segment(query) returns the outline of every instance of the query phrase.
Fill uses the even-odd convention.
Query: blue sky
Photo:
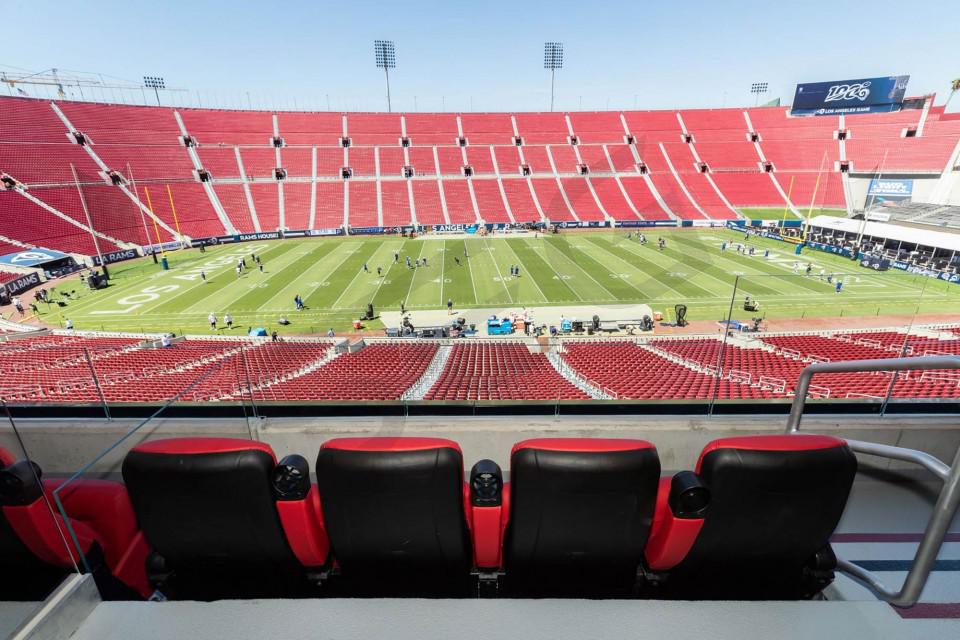
[[[59,69],[99,73],[138,82],[144,75],[163,75],[169,85],[190,91],[162,98],[186,104],[324,109],[345,110],[386,110],[383,73],[374,67],[372,40],[379,38],[396,41],[398,67],[391,75],[394,110],[546,110],[549,105],[549,73],[542,68],[544,40],[562,41],[565,46],[565,68],[557,73],[557,110],[740,106],[754,103],[748,87],[752,81],[769,81],[770,97],[791,101],[796,82],[911,74],[908,96],[937,91],[939,104],[946,99],[950,79],[960,76],[957,41],[960,1],[928,0],[917,18],[903,1],[708,2],[652,3],[617,0],[605,2],[389,2],[345,1],[220,2],[211,0],[109,1],[6,0],[3,4],[5,29],[0,46],[0,71]]]

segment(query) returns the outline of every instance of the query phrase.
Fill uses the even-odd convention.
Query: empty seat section
[[[634,220],[639,219],[637,215],[631,208],[619,186],[616,179],[609,177],[594,177],[589,178],[591,183],[597,196],[605,211],[616,220]]]
[[[542,218],[531,193],[528,180],[520,178],[502,178],[503,187],[512,213],[516,222],[540,222]]]
[[[474,175],[492,175],[496,173],[494,168],[493,159],[491,152],[492,147],[488,146],[470,146],[466,148],[467,159],[467,163],[472,169]]]
[[[345,182],[349,207],[348,226],[353,227],[375,227],[379,225],[376,182],[372,181],[364,181],[350,180]]]
[[[569,594],[603,596],[630,595],[637,580],[653,518],[660,475],[660,465],[656,449],[643,440],[550,438],[527,440],[514,445],[510,459],[509,518],[504,541],[505,588],[519,595],[545,596]]]
[[[283,186],[284,208],[284,228],[292,230],[305,230],[309,228],[309,224],[312,186],[310,183],[285,181]]]
[[[343,116],[339,113],[278,112],[277,116],[280,134],[287,145],[319,145],[330,146],[339,145],[339,141],[343,134]]]
[[[590,184],[585,177],[574,177],[572,178],[561,178],[562,187],[573,210],[581,220],[598,221],[606,219],[591,191]]]
[[[405,157],[404,149],[400,147],[390,147],[382,146],[377,149],[379,160],[379,176],[390,178],[403,176],[403,168],[407,163]]]
[[[473,201],[470,197],[470,190],[467,186],[467,181],[463,179],[458,179],[443,180],[443,195],[447,203],[447,212],[450,216],[450,222],[457,224],[474,224],[477,220],[477,215],[473,207]]]
[[[811,435],[733,437],[716,440],[705,446],[695,467],[696,482],[709,492],[709,504],[687,524],[701,525],[692,541],[689,536],[662,536],[670,530],[677,501],[661,498],[647,555],[652,570],[667,572],[661,586],[663,595],[680,599],[754,599],[771,600],[811,598],[832,582],[836,559],[828,543],[843,512],[857,469],[857,460],[844,441],[832,437]]]
[[[619,173],[635,173],[638,171],[637,166],[637,161],[634,155],[634,149],[631,145],[621,144],[610,144],[604,146],[615,171]]]
[[[93,226],[96,230],[123,241],[141,244],[151,244],[156,242],[156,231],[151,220],[145,216],[142,219],[140,210],[130,197],[116,186],[103,184],[94,184],[81,187]],[[76,189],[67,188],[62,192],[66,202],[73,202],[73,207],[63,204],[60,210],[65,213],[73,212],[78,215],[83,215],[82,205],[71,198],[69,192]],[[150,190],[155,196],[167,199],[169,196],[164,185],[158,185]],[[161,237],[166,238],[169,234],[161,228]],[[144,231],[145,221],[149,230]]]
[[[406,132],[411,141],[412,145],[419,147],[429,145],[447,145],[456,144],[458,133],[457,119],[455,114],[448,113],[410,113],[405,114]]]
[[[315,370],[283,381],[259,392],[264,400],[325,400],[329,401],[396,400],[423,375],[436,353],[436,344],[383,344],[369,345],[357,352],[339,356]]]
[[[416,176],[430,176],[437,175],[436,161],[433,147],[412,147],[408,149],[410,162]]]
[[[739,397],[769,397],[770,393],[759,390],[752,394],[748,386],[727,380],[716,381],[715,377],[691,369],[631,343],[615,342],[580,342],[567,345],[563,358],[570,365],[586,380],[620,398],[641,399],[703,399],[712,398],[715,392],[720,398]]]
[[[27,185],[75,185],[75,180],[71,165],[76,169],[78,179],[82,182],[103,182],[103,178],[99,177],[100,167],[96,165],[83,148],[78,145],[68,144],[65,139],[59,143],[54,144],[16,143],[0,142],[0,171]]]
[[[439,161],[441,175],[446,176],[463,176],[464,157],[464,153],[461,147],[440,146],[436,148],[437,157]]]
[[[301,537],[322,531],[318,500],[309,481],[309,466],[286,458],[279,466],[271,448],[262,442],[226,438],[183,438],[147,442],[134,447],[124,458],[122,472],[138,521],[152,551],[149,571],[151,580],[166,596],[178,599],[208,599],[299,595],[308,592],[305,567],[320,567],[326,562],[326,540],[318,539],[307,545]],[[299,538],[288,541],[286,527]]]
[[[399,114],[385,113],[356,113],[347,115],[348,134],[352,145],[389,145],[398,146],[401,138],[401,119]]]
[[[240,155],[243,165],[243,169],[248,180],[261,180],[274,178],[274,170],[277,166],[276,157],[276,150],[271,147],[240,147]]]
[[[724,196],[735,206],[742,207],[786,207],[786,202],[777,189],[769,174],[763,173],[720,173],[712,172],[711,177]],[[793,215],[788,213],[788,219],[793,219]]]
[[[722,199],[708,178],[706,174],[697,172],[688,172],[681,176],[687,189],[692,197],[703,211],[712,219],[731,219],[736,218],[736,214]]]
[[[280,227],[279,220],[279,190],[276,182],[270,183],[260,183],[250,184],[249,187],[260,224],[260,230],[264,232],[276,231]]]
[[[417,221],[422,224],[443,224],[448,222],[444,216],[438,184],[436,180],[425,179],[421,180],[413,180],[412,183]]]
[[[688,132],[695,136],[698,146],[701,141],[744,141],[747,130],[747,125],[741,109],[705,109],[703,110],[682,110],[680,114]]]
[[[502,176],[512,177],[521,175],[520,167],[523,162],[520,157],[520,148],[515,146],[498,146],[493,148],[493,152],[496,159],[497,169]]]
[[[0,130],[0,141],[6,142],[57,143],[64,143],[67,139],[67,131],[64,124],[53,110],[50,100],[8,97],[0,97],[0,110],[4,115],[4,125]]]
[[[557,180],[550,178],[544,178],[531,180],[537,199],[546,218],[552,222],[571,221],[575,219],[570,210],[559,187]]]
[[[464,502],[465,490],[463,460],[459,446],[453,441],[434,438],[383,437],[379,438],[341,438],[327,441],[320,449],[316,463],[316,474],[322,500],[324,522],[340,575],[329,583],[332,590],[342,589],[348,594],[386,594],[427,592],[436,595],[466,594],[472,560],[472,549]]]
[[[642,218],[648,220],[669,220],[670,216],[662,207],[650,189],[646,179],[639,176],[621,176],[620,181],[630,200]]]
[[[429,400],[568,399],[587,399],[586,394],[568,381],[555,370],[543,354],[530,352],[525,344],[515,343],[494,344],[485,343],[454,346],[443,372],[424,397]]]
[[[553,160],[553,164],[557,173],[564,174],[573,174],[578,172],[578,165],[580,164],[573,146],[568,145],[553,145],[546,148]]]
[[[288,178],[311,178],[313,174],[313,162],[312,158],[313,152],[312,148],[308,147],[286,147],[281,150],[281,161],[282,167],[286,170]]]
[[[514,135],[511,115],[502,113],[470,113],[461,115],[461,122],[464,135],[471,146],[480,145],[493,145],[510,144]]]
[[[754,144],[742,138],[738,141],[732,142],[702,142],[697,138],[695,147],[700,159],[710,167],[711,171],[728,170],[757,170],[760,161]]]
[[[240,178],[240,174],[237,159],[236,147],[230,146],[214,146],[204,145],[196,149],[202,168],[208,171],[215,180]],[[140,178],[135,172],[133,178]]]
[[[199,144],[267,145],[273,135],[272,113],[265,111],[239,111],[187,108],[178,110],[188,134],[195,138]]]
[[[168,146],[146,146],[112,145],[97,145],[96,152],[103,163],[110,169],[118,172],[128,178],[132,177],[137,180],[193,180],[193,164],[185,148],[178,145]]]
[[[316,147],[317,161],[317,174],[318,178],[342,178],[341,171],[346,166],[345,149],[338,147]]]
[[[376,175],[376,163],[373,147],[351,147],[346,150],[347,154],[347,164],[351,169],[354,176],[372,177]]]
[[[498,181],[494,179],[473,179],[472,184],[477,202],[480,218],[487,223],[511,222],[510,218],[506,210]]]
[[[839,173],[827,172],[820,174],[816,172],[783,172],[778,170],[774,174],[784,192],[788,194],[791,202],[805,214],[812,203],[814,211],[821,208],[833,208],[842,209],[846,208],[846,201],[841,177]]]
[[[246,191],[242,184],[230,184],[222,183],[213,185],[214,191],[231,222],[238,231],[244,233],[251,233],[255,231]],[[206,235],[222,235],[222,224],[220,233]]]
[[[623,142],[625,134],[623,124],[620,118],[620,112],[571,112],[569,116],[575,135],[579,138],[580,143],[616,143]]]
[[[522,154],[522,163],[527,165],[532,173],[538,175],[553,175],[553,170],[547,150],[546,146],[525,146],[518,149]]]
[[[519,113],[515,115],[518,132],[525,145],[534,144],[560,144],[567,143],[570,135],[564,114],[557,112],[552,113]]]
[[[320,229],[334,229],[345,225],[344,204],[344,194],[346,187],[346,182],[336,181],[318,181],[316,185],[316,213],[313,228]]]
[[[612,171],[611,165],[606,153],[604,145],[580,145],[578,148],[582,162],[587,165],[590,173],[607,173]]]
[[[0,191],[0,208],[5,212],[0,218],[0,234],[12,238],[35,245],[68,252],[73,252],[88,255],[96,255],[96,249],[85,226],[79,227],[56,216],[13,191]],[[45,202],[53,196],[60,189],[48,190],[32,190],[33,196]],[[101,247],[110,246],[112,251],[113,244],[101,240]],[[73,196],[76,197],[76,192],[73,188]],[[59,197],[71,197],[64,194]]]
[[[683,219],[694,220],[704,219],[704,215],[699,211],[681,187],[676,178],[668,169],[666,172],[651,173],[650,178],[657,191],[670,210],[677,216]]]
[[[383,220],[385,226],[402,226],[411,224],[410,202],[407,181],[399,180],[383,180],[381,184],[381,189]]]

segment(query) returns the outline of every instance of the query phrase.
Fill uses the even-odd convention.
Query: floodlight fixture
[[[755,106],[758,104],[760,95],[762,94],[766,94],[768,90],[768,82],[755,82],[751,84],[750,93],[755,94]]]
[[[374,40],[374,46],[376,67],[384,70],[385,74],[388,109],[388,113],[392,110],[391,103],[389,76],[389,69],[396,69],[395,42],[388,40]]]
[[[555,71],[563,68],[563,43],[559,42],[544,42],[544,68],[551,71],[551,90],[550,111],[553,111],[554,105]]]
[[[160,105],[159,92],[160,89],[166,89],[164,77],[154,76],[144,76],[143,79],[145,88],[154,88],[158,106]]]

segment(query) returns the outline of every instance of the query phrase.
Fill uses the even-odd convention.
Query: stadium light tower
[[[550,111],[553,111],[554,105],[555,70],[563,68],[563,43],[557,42],[546,42],[544,45],[544,68],[551,70],[551,90]]]
[[[151,76],[144,76],[144,87],[154,89],[158,107],[160,105],[159,92],[160,89],[165,89],[165,81],[163,77]]]
[[[750,93],[755,94],[755,106],[757,106],[759,101],[760,94],[766,94],[768,90],[768,82],[756,82],[751,84]]]
[[[376,40],[374,42],[376,66],[383,69],[385,73],[388,108],[388,112],[392,111],[391,104],[389,76],[389,69],[396,68],[395,45],[394,41]]]

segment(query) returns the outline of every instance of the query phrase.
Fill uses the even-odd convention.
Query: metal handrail
[[[928,579],[951,524],[960,506],[960,447],[950,465],[927,453],[907,448],[855,440],[845,440],[851,450],[857,453],[913,463],[923,467],[942,482],[942,487],[907,575],[899,590],[893,590],[886,587],[875,574],[849,561],[838,558],[838,569],[861,584],[881,599],[897,607],[910,607],[916,604]],[[797,434],[812,377],[818,373],[947,369],[960,369],[960,357],[911,357],[822,363],[808,366],[801,372],[786,427],[786,434]]]

